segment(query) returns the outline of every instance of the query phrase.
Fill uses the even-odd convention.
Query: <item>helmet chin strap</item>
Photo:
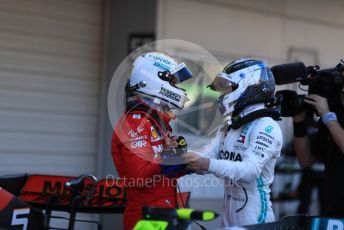
[[[223,117],[230,116],[234,111],[234,107],[236,103],[242,92],[241,92],[238,90],[231,92],[221,96],[220,97],[218,100],[218,104],[223,108],[220,108],[220,114],[221,113]],[[221,111],[222,109],[223,111],[222,113]]]

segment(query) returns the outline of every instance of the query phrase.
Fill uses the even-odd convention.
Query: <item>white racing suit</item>
[[[225,189],[222,222],[222,227],[238,226],[271,222],[275,220],[270,199],[270,186],[274,177],[274,169],[277,158],[280,156],[283,140],[281,130],[278,124],[271,117],[262,117],[245,124],[236,130],[231,129],[225,133],[219,131],[215,139],[200,154],[211,158],[208,171],[218,177],[224,179]]]

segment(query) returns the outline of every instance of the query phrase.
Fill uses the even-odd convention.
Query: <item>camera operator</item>
[[[304,167],[309,167],[317,161],[322,161],[325,165],[324,191],[325,205],[325,215],[335,217],[344,217],[344,186],[340,181],[340,176],[344,174],[344,91],[343,84],[336,93],[337,93],[340,103],[329,106],[327,99],[316,94],[306,95],[304,101],[315,109],[320,118],[319,128],[312,141],[306,131],[306,112],[302,111],[293,117],[294,131],[294,146],[297,157],[301,166]]]

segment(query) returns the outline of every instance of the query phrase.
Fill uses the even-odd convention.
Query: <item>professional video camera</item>
[[[298,82],[302,85],[308,85],[308,90],[303,90],[308,92],[308,94],[316,94],[327,98],[330,109],[340,104],[340,91],[343,86],[344,80],[344,62],[342,59],[334,68],[324,69],[320,69],[319,66],[311,66],[307,67],[301,62],[292,63],[273,66],[271,69],[274,75],[275,79],[277,85],[282,85],[290,83]],[[305,95],[298,95],[295,91],[289,90],[276,91],[277,104],[281,106],[281,116],[286,117],[291,117],[304,110],[310,111],[314,111],[311,106],[304,102]]]

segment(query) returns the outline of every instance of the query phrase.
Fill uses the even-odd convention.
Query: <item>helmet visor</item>
[[[173,75],[176,79],[176,83],[180,83],[193,77],[192,72],[188,69],[184,63],[179,63],[175,68],[171,69],[171,75]]]
[[[212,90],[222,92],[226,92],[228,91],[230,87],[232,87],[236,86],[241,82],[242,87],[248,87],[248,86],[259,82],[260,81],[267,81],[268,79],[267,72],[267,68],[264,64],[260,65],[257,64],[229,74],[222,72],[219,73],[216,77],[211,85],[208,86],[212,89]]]
[[[231,89],[234,84],[235,86],[235,83],[231,81],[226,73],[221,72],[221,73],[218,74],[212,83],[213,84],[208,85],[209,88],[214,91],[221,92],[225,92]]]

